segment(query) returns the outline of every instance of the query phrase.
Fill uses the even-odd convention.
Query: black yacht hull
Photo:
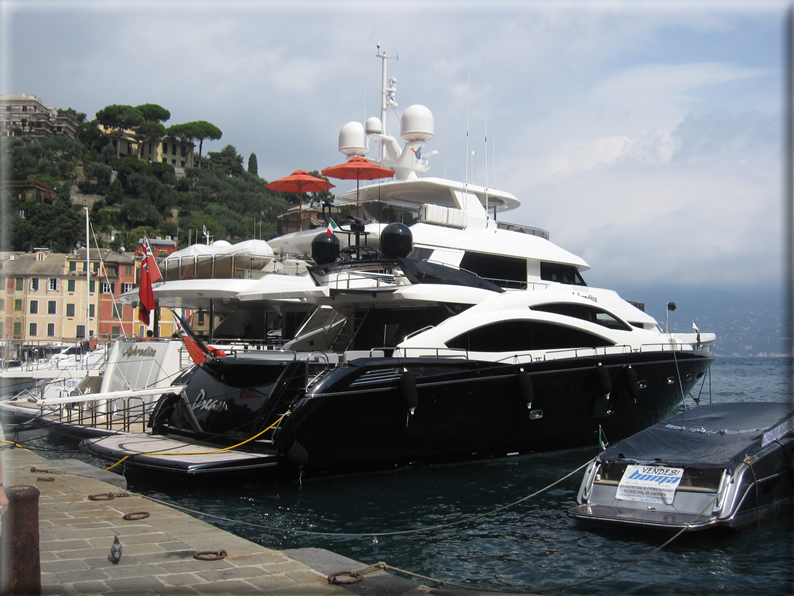
[[[280,362],[249,358],[222,358],[207,367],[195,369],[176,382],[188,385],[184,392],[190,408],[176,395],[164,396],[153,416],[154,431],[169,438],[203,442],[244,451],[274,454],[266,472],[302,471],[311,474],[359,472],[396,466],[484,458],[586,446],[624,438],[667,418],[708,369],[713,358],[709,351],[635,352],[511,364],[448,358],[367,358],[332,367],[315,376],[306,362]],[[100,442],[94,448],[87,444],[86,449],[109,459]],[[162,469],[179,472],[189,470],[172,462]],[[135,455],[125,463],[136,466]],[[124,454],[114,449],[112,458]],[[150,458],[146,467],[157,466]]]
[[[290,414],[273,438],[278,449],[288,449],[295,441],[308,452],[304,470],[317,472],[481,458],[572,448],[625,438],[668,417],[712,361],[706,353],[677,354],[677,364],[670,353],[668,354],[604,356],[513,365],[442,359],[415,359],[399,361],[376,359],[355,362],[352,366],[337,369],[291,406]],[[637,377],[633,388],[633,373],[628,372],[630,365]],[[680,372],[683,388],[677,381]]]

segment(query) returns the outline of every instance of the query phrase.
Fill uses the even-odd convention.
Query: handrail
[[[294,257],[257,255],[251,254],[220,254],[218,255],[191,255],[167,259],[162,262],[162,271],[163,281],[173,281],[195,279],[253,279],[255,273],[269,273],[266,270],[271,263],[296,261]],[[274,267],[272,273],[278,273]],[[297,266],[296,274],[300,273]]]
[[[97,353],[97,348],[106,347],[119,338],[111,337],[106,333],[101,333],[82,339],[67,341],[59,341],[60,346],[49,340],[11,339],[0,339],[0,372],[7,372],[13,370],[33,371],[47,369],[62,370],[60,369],[81,370],[87,369],[89,363],[86,357],[93,353]],[[74,358],[69,361],[76,366],[61,366],[60,359],[54,358],[75,347],[81,347],[80,351],[74,354]],[[106,348],[101,361],[91,361],[92,366],[106,364],[109,352]],[[62,347],[60,351],[54,352],[58,347]]]
[[[386,285],[391,286],[396,284],[395,275],[382,273],[355,270],[353,271],[345,271],[335,272],[334,278],[327,281],[326,284],[329,288],[336,289],[372,289],[371,285],[362,285],[358,288],[352,286],[355,281],[375,280],[375,288],[379,288]]]

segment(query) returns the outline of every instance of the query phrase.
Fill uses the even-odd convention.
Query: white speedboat
[[[496,221],[496,215],[519,204],[511,194],[459,182],[416,176],[429,168],[424,146],[433,136],[432,113],[422,105],[406,108],[401,121],[402,148],[384,131],[383,118],[343,127],[339,151],[354,158],[368,153],[368,138],[383,142],[389,157],[372,161],[395,171],[396,181],[371,185],[341,196],[353,221],[342,230],[299,232],[315,265],[290,283],[267,275],[228,299],[254,313],[298,305],[312,310],[302,325],[283,329],[284,351],[252,352],[211,359],[181,376],[176,382],[185,388],[162,397],[152,418],[153,434],[135,441],[110,437],[83,443],[88,451],[111,460],[129,456],[125,465],[188,473],[275,471],[344,472],[414,463],[498,456],[597,444],[600,435],[617,441],[665,419],[704,376],[712,361],[713,334],[669,334],[638,305],[622,300],[615,292],[586,285],[582,273],[590,267],[580,258],[553,244],[544,230]],[[243,460],[172,456],[174,441],[235,448],[252,456]],[[302,244],[292,235],[291,247]]]
[[[59,374],[33,389],[27,389],[0,401],[0,419],[8,436],[56,432],[60,434],[77,437],[107,434],[117,432],[143,431],[154,404],[165,388],[170,388],[175,377],[191,363],[181,340],[142,338],[123,336],[84,355],[81,368],[56,368]],[[64,354],[60,361],[62,367],[70,355]]]

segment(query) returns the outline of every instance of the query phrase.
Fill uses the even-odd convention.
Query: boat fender
[[[602,394],[608,399],[612,391],[612,385],[609,373],[606,367],[599,363],[596,369],[598,377],[599,388]]]
[[[520,393],[529,410],[531,409],[534,398],[534,388],[530,374],[522,370],[517,374],[520,392]]]
[[[418,394],[414,375],[407,371],[406,371],[401,374],[399,381],[399,385],[400,393],[410,413],[413,414],[418,404]]]
[[[630,365],[626,368],[626,382],[627,388],[629,395],[633,400],[636,404],[639,390],[639,386],[638,377],[635,369]]]
[[[308,462],[309,456],[305,448],[296,441],[295,441],[287,452],[286,457],[288,462],[295,467],[302,468]]]

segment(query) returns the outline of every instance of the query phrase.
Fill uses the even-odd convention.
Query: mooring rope
[[[175,452],[167,450],[130,454],[124,457],[114,464],[105,469],[104,471],[109,471],[129,458],[134,456],[147,455],[157,455],[169,453],[176,456],[189,455],[203,455],[227,451],[234,449],[254,440],[280,423],[283,418],[289,414],[289,410],[272,424],[255,435],[235,445],[223,448],[208,451],[186,452]]]
[[[382,537],[413,534],[447,528],[480,519],[515,506],[525,501],[542,494],[573,475],[592,463],[596,459],[593,458],[552,483],[520,499],[487,512],[466,517],[456,521],[419,528],[386,532],[350,533],[328,532],[283,528],[228,518],[191,509],[177,504],[164,501],[145,495],[143,497],[157,503],[182,510],[189,513],[208,517],[219,520],[261,529],[265,529],[289,533],[298,533],[311,535],[347,537]]]
[[[450,587],[489,593],[511,594],[543,593],[560,591],[589,584],[617,574],[638,564],[654,555],[666,547],[692,526],[717,500],[716,495],[696,517],[665,542],[647,554],[619,568],[585,580],[561,586],[542,588],[499,589],[467,585],[437,579],[406,570],[381,562],[353,571],[344,571],[328,575],[328,581],[343,575],[351,576],[352,581],[339,580],[332,583],[353,583],[362,579],[363,575],[378,570],[389,570],[425,581]],[[515,506],[547,491],[573,475],[592,463],[597,458],[593,458],[552,483],[522,498],[484,513],[471,516],[452,522],[421,528],[398,531],[366,533],[347,533],[323,532],[283,528],[228,518],[203,512],[145,495],[140,496],[153,502],[167,507],[181,510],[193,514],[236,524],[288,533],[296,533],[319,536],[358,537],[380,537],[413,534],[447,528],[480,519]],[[218,551],[218,556],[226,556],[226,552]],[[79,476],[72,472],[64,471],[64,473]],[[199,555],[212,554],[208,552]]]
[[[560,586],[541,588],[501,589],[467,585],[433,578],[395,567],[383,562],[368,566],[358,570],[339,572],[327,576],[328,583],[355,583],[361,580],[364,574],[379,570],[385,571],[389,570],[430,582],[450,587],[483,592],[505,594],[533,594],[562,591],[575,587],[586,585],[617,574],[630,568],[653,556],[670,544],[693,525],[715,502],[718,497],[714,497],[693,520],[689,522],[670,538],[662,544],[647,554],[619,568],[585,580]],[[347,581],[337,579],[345,574],[351,578]]]

